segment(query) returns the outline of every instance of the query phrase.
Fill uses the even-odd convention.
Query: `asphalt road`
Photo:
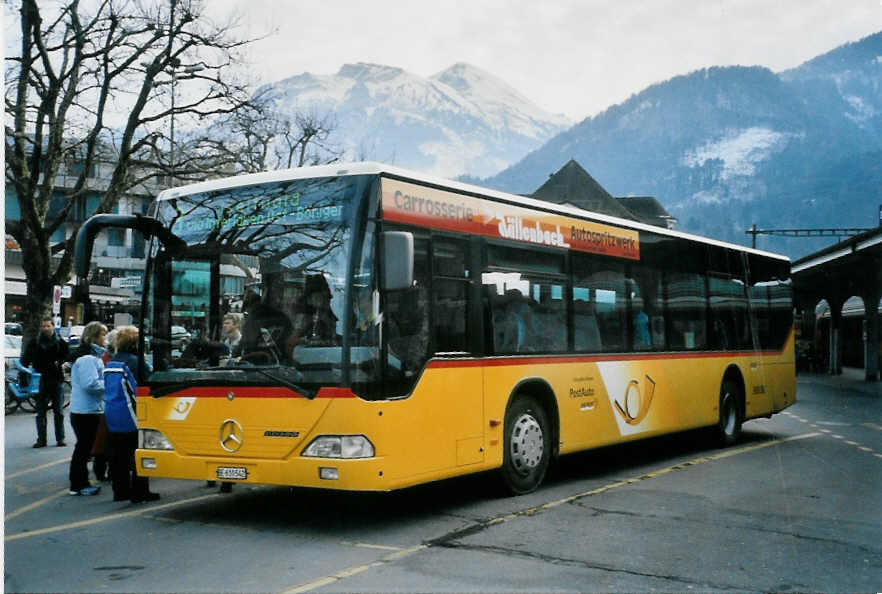
[[[492,475],[463,478],[389,494],[349,494],[239,485],[228,495],[199,482],[154,480],[151,488],[163,495],[161,501],[145,504],[113,503],[109,483],[97,497],[68,497],[67,472],[72,447],[35,449],[33,416],[20,413],[5,417],[4,579],[6,592],[287,592],[466,591],[470,592],[665,591],[787,591],[880,592],[882,581],[882,387],[844,378],[800,376],[797,403],[783,414],[745,424],[742,442],[730,449],[715,449],[699,431],[563,458],[538,492],[522,497],[500,497]]]

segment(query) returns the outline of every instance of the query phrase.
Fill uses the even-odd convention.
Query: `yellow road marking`
[[[643,475],[622,480],[602,487],[537,506],[511,515],[531,515],[541,510],[548,509],[586,497],[598,494],[649,479],[656,478],[686,468],[777,445],[782,443],[814,437],[821,435],[818,431],[782,439],[770,441],[725,451],[714,455],[698,458],[647,473]]]
[[[6,475],[6,480],[14,478],[33,472],[41,470],[60,464],[65,463],[70,461],[70,456],[57,460],[35,467],[22,470],[15,473]]]
[[[159,511],[220,496],[219,494],[215,493],[163,504],[148,506],[139,509],[126,512],[121,512],[80,521],[12,534],[6,535],[4,540],[7,542],[52,533],[95,525],[106,522],[120,519],[142,515]]]
[[[57,498],[66,494],[69,490],[65,489],[58,492],[11,512],[4,517],[4,521],[8,521],[26,512],[41,506]]]
[[[372,549],[394,551],[399,551],[403,549],[400,547],[357,542],[345,541],[339,541],[339,544],[347,546],[353,546],[355,547]]]
[[[297,594],[310,591],[333,583],[346,578],[356,575],[374,567],[378,567],[387,563],[403,558],[426,548],[426,545],[419,545],[410,548],[398,550],[375,561],[367,563],[341,570],[335,573],[284,591],[282,594]]]
[[[494,518],[486,522],[485,526],[497,525],[520,517],[533,515],[539,512],[582,498],[598,494],[649,479],[659,477],[681,469],[785,443],[820,436],[819,431],[728,450],[717,454],[691,460],[639,476],[626,479],[595,489],[533,507]],[[346,578],[405,557],[427,548],[427,545],[420,545],[411,548],[399,550],[376,561],[341,570],[335,573],[284,591],[280,594],[298,594],[311,591],[334,583]]]

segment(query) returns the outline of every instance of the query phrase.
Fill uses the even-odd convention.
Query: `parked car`
[[[5,324],[5,334],[8,336],[23,336],[23,327],[21,323],[7,322]]]
[[[185,328],[181,326],[171,326],[171,345],[173,349],[183,350],[189,342],[191,338],[191,333]]]

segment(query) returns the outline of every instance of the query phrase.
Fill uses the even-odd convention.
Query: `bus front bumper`
[[[384,479],[383,458],[379,457],[355,459],[301,457],[277,460],[248,458],[221,458],[205,456],[181,456],[176,451],[139,449],[135,453],[137,474],[144,477],[223,481],[236,483],[265,484],[359,491],[387,491],[395,488]]]

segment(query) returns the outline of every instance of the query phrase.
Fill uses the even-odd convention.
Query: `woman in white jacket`
[[[76,442],[70,465],[69,477],[70,481],[70,495],[97,495],[100,491],[100,485],[91,486],[88,477],[88,462],[104,409],[104,395],[105,389],[103,376],[104,364],[102,358],[105,352],[104,346],[108,328],[99,322],[90,322],[83,330],[80,345],[72,352],[73,364],[71,376],[70,421],[76,436]]]

